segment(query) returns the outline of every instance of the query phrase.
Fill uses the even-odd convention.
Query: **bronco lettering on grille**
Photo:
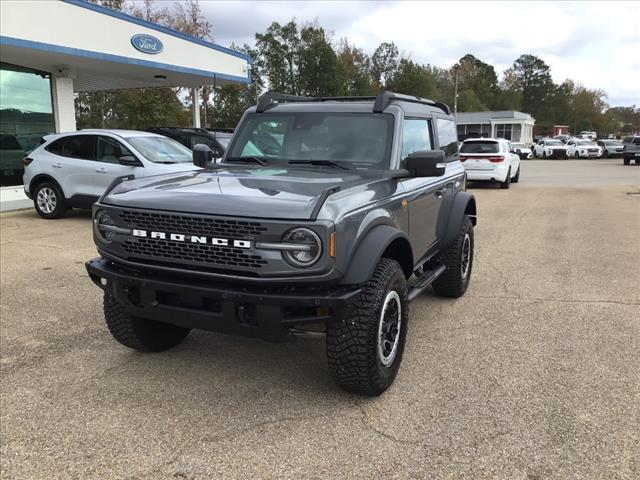
[[[133,229],[132,234],[135,237],[148,238],[181,242],[187,242],[201,244],[209,244],[217,246],[229,246],[237,248],[250,249],[252,246],[252,242],[248,240],[239,240],[190,235],[171,233],[151,231],[137,229]]]

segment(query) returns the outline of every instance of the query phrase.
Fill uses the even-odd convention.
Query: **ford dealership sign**
[[[163,51],[163,43],[158,39],[150,35],[144,34],[137,34],[132,37],[131,40],[132,45],[138,50],[144,53],[151,54],[157,54]]]

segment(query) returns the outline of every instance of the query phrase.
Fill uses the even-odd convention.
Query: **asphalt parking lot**
[[[375,400],[342,393],[328,378],[323,340],[313,338],[278,344],[196,331],[171,352],[146,355],[127,350],[111,338],[103,322],[100,292],[88,279],[82,263],[95,255],[88,213],[78,211],[59,221],[43,221],[31,210],[0,214],[1,291],[0,362],[1,478],[6,479],[44,478],[121,479],[298,478],[375,478],[636,479],[640,477],[640,167],[617,160],[523,161],[521,182],[508,190],[484,186],[471,188],[478,199],[479,221],[476,231],[476,256],[470,289],[462,299],[449,300],[427,293],[411,304],[411,324],[403,365],[394,387]]]

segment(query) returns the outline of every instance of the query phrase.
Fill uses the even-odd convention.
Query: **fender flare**
[[[471,219],[473,225],[475,226],[477,222],[477,214],[475,197],[471,194],[467,192],[458,192],[455,196],[451,208],[446,230],[440,246],[442,251],[452,244],[458,234],[459,228],[463,221],[465,215],[468,215]]]
[[[390,244],[394,241],[400,238],[404,239],[409,244],[409,240],[405,233],[398,229],[388,225],[378,225],[366,233],[364,238],[358,243],[355,253],[352,257],[348,265],[347,272],[340,282],[342,284],[360,284],[366,282],[372,275],[382,255]]]

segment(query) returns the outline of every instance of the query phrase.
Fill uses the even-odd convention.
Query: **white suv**
[[[509,188],[511,182],[518,183],[520,176],[520,158],[509,141],[504,139],[482,138],[484,139],[467,139],[460,145],[459,157],[466,171],[468,180],[493,181],[500,182],[501,188]]]
[[[600,158],[602,155],[602,148],[596,144],[594,140],[586,139],[581,139],[570,139],[567,143],[567,157],[584,158]]]
[[[147,132],[120,130],[83,130],[77,132],[44,136],[44,142],[24,159],[25,168],[23,178],[25,192],[34,202],[35,209],[40,216],[49,219],[61,217],[69,207],[89,208],[118,176],[132,175],[136,178],[167,173],[199,169],[192,164],[192,152],[178,142],[163,136]]]

